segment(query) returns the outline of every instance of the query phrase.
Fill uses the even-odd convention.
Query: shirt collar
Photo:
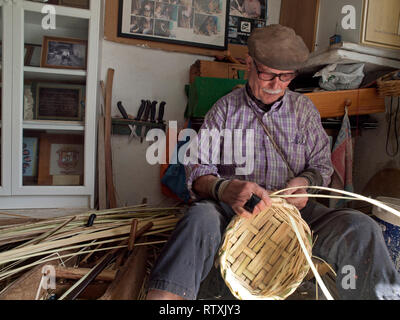
[[[281,107],[282,103],[285,98],[287,94],[287,92],[281,97],[278,100],[271,104],[265,104],[260,100],[255,97],[252,91],[248,82],[246,84],[245,90],[249,99],[261,109],[265,112],[267,112],[271,110],[272,109],[277,109]]]

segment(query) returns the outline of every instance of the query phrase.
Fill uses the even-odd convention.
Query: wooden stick
[[[100,116],[98,123],[98,190],[99,206],[99,210],[103,210],[107,208],[107,200],[106,179],[106,175],[105,152],[105,139],[104,141],[105,135],[105,120],[104,116]]]
[[[107,191],[109,203],[109,208],[114,208],[117,206],[116,203],[115,191],[113,181],[112,158],[111,138],[112,122],[111,116],[112,96],[112,91],[115,69],[108,69],[106,88],[105,118],[105,159],[106,177]]]
[[[135,300],[137,299],[143,284],[145,277],[146,271],[147,251],[147,247],[139,247],[134,250],[127,260],[127,261],[120,271],[117,274],[116,278],[109,286],[104,294],[99,300]]]
[[[88,268],[76,268],[66,267],[56,266],[55,268],[56,274],[56,278],[67,279],[72,279],[76,280],[80,279],[90,271],[90,269]],[[114,280],[116,275],[116,271],[114,270],[103,270],[102,272],[98,274],[95,280],[102,281],[112,281]]]
[[[130,253],[133,249],[136,237],[136,233],[137,229],[138,221],[137,219],[133,219],[131,227],[130,234],[128,241],[128,250]]]

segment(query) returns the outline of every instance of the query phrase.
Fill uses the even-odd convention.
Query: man
[[[225,229],[231,218],[236,214],[244,218],[270,207],[269,191],[289,187],[301,187],[288,193],[307,194],[307,186],[316,185],[328,186],[332,172],[328,137],[322,127],[318,111],[308,98],[287,89],[290,82],[295,76],[295,72],[308,58],[309,53],[303,41],[292,29],[277,25],[254,30],[248,41],[249,54],[247,58],[248,82],[245,88],[235,90],[218,101],[205,117],[202,129],[253,129],[255,139],[249,141],[254,149],[254,171],[244,176],[237,175],[238,164],[195,164],[186,166],[187,184],[192,196],[202,200],[194,203],[180,221],[154,267],[149,282],[148,299],[196,299],[201,282],[211,269]],[[301,211],[302,217],[310,226],[316,238],[312,253],[327,261],[337,272],[337,287],[341,299],[400,299],[400,278],[391,261],[379,227],[370,217],[351,209],[332,210],[305,197],[287,199]],[[244,209],[248,200],[253,198],[253,193],[261,199],[252,213]],[[346,285],[349,267],[355,270],[354,280],[355,286]],[[223,158],[225,149],[221,148],[220,158]],[[205,155],[209,150],[200,150]],[[204,133],[200,130],[199,137]]]

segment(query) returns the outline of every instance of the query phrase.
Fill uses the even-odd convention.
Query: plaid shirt
[[[200,164],[189,164],[185,166],[187,186],[193,198],[197,198],[192,189],[192,183],[201,176],[208,175],[213,175],[224,178],[245,180],[254,182],[268,190],[278,190],[284,188],[289,178],[289,173],[286,165],[271,143],[250,106],[262,117],[264,123],[272,135],[276,143],[281,149],[296,176],[308,169],[318,170],[322,177],[324,186],[328,186],[333,170],[332,166],[329,139],[321,124],[320,114],[310,99],[303,95],[287,90],[281,101],[275,103],[269,112],[262,111],[248,95],[244,87],[233,91],[216,102],[206,115],[203,124],[198,133],[198,141],[202,141],[202,129],[216,129],[220,131],[224,129],[244,129],[242,140],[242,155],[246,156],[246,138],[245,129],[254,129],[254,169],[252,173],[245,175],[237,175],[234,170],[245,165],[237,165],[234,155],[231,164],[225,164],[223,160],[224,156],[224,147],[222,142],[219,147],[220,164],[205,164],[199,161]],[[209,154],[214,156],[219,153],[209,148]],[[234,147],[239,147],[238,141],[234,141]],[[198,152],[208,153],[204,148]]]

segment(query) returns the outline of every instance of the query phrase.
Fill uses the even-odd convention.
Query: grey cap
[[[296,34],[293,29],[278,24],[274,24],[261,28],[255,28],[248,40],[248,45],[249,55],[258,62],[271,68],[279,70],[296,70],[301,68],[308,59],[310,53],[302,38]]]

